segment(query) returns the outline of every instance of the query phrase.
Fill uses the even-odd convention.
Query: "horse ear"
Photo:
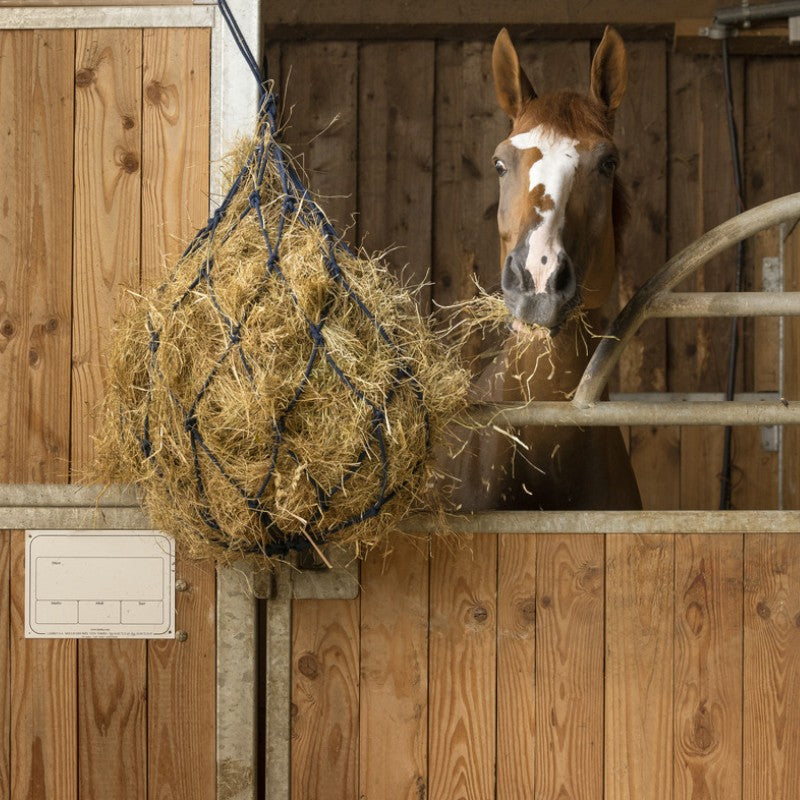
[[[535,98],[536,94],[527,76],[520,66],[518,56],[507,30],[503,28],[498,35],[493,48],[492,65],[496,96],[499,105],[508,115],[512,119],[518,118],[526,102]]]
[[[621,102],[627,85],[627,57],[625,48],[622,38],[614,28],[607,26],[602,40],[594,56],[591,66],[591,94],[600,104],[607,108],[609,115],[612,119],[615,111]]]

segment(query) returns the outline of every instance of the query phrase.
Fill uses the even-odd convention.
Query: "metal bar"
[[[507,404],[482,404],[472,406],[460,423],[466,426],[481,427],[496,424],[594,427],[628,425],[678,425],[682,426],[721,425],[769,425],[800,424],[800,401],[786,402],[765,400],[761,402],[667,402],[605,401],[581,408],[575,402],[535,401],[519,406]]]
[[[605,534],[628,533],[721,533],[783,532],[800,533],[800,511],[758,511],[489,511],[460,516],[450,515],[443,518],[437,515],[423,514],[410,517],[402,523],[402,531],[416,534],[457,533],[525,534],[530,533],[596,533]]]
[[[350,548],[328,544],[325,548],[325,554],[332,565],[332,569],[300,569],[293,575],[293,598],[298,599],[355,599],[359,594],[359,562]]]
[[[664,268],[643,285],[616,318],[595,351],[577,388],[573,403],[581,407],[587,407],[598,401],[624,349],[649,315],[649,307],[654,298],[662,297],[709,260],[737,242],[771,226],[800,218],[800,192],[774,200],[739,214],[711,230],[668,261]]]
[[[754,5],[747,3],[741,3],[737,6],[718,9],[714,12],[713,19],[716,24],[723,25],[746,25],[753,22],[788,18],[800,14],[800,3],[795,0],[785,0],[781,2],[771,2]]]
[[[58,506],[32,506],[28,507],[14,505],[0,507],[0,529],[13,530],[39,529],[48,530],[60,529],[77,530],[107,529],[116,530],[149,529],[151,524],[146,514],[139,508],[80,507]]]
[[[116,6],[9,8],[0,8],[0,29],[28,30],[35,29],[51,30],[55,29],[120,28],[209,28],[214,26],[215,10],[212,6],[192,5],[164,6],[144,7]]]
[[[266,786],[266,800],[290,800],[291,795],[290,776],[291,707],[290,687],[291,665],[291,615],[293,591],[293,581],[297,576],[288,565],[277,569],[273,575],[273,591],[267,602],[266,680],[265,782]]]
[[[653,298],[648,305],[648,318],[734,317],[739,316],[766,317],[791,316],[800,316],[800,292],[748,292],[712,293],[670,293],[663,296]]]
[[[217,680],[216,741],[217,775],[216,800],[256,800],[256,751],[257,699],[256,694],[257,670],[255,610],[256,603],[253,591],[253,572],[251,566],[243,563],[217,569]]]
[[[56,484],[0,484],[0,506],[7,507],[58,507],[69,506],[79,508],[140,508],[140,502],[137,492],[133,487],[121,485],[102,486],[98,485]]]

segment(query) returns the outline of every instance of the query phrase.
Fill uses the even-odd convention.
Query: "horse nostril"
[[[559,261],[553,285],[555,291],[560,294],[565,292],[569,288],[573,281],[572,266],[569,258],[563,254],[559,257]]]
[[[532,277],[526,268],[524,263],[512,253],[507,257],[504,269],[502,273],[501,280],[502,287],[508,291],[532,292],[534,287]]]

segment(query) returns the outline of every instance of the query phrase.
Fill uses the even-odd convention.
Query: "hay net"
[[[307,190],[278,138],[276,95],[262,88],[257,134],[234,155],[231,187],[205,227],[197,232],[167,280],[119,322],[111,345],[104,426],[96,444],[103,477],[140,483],[152,522],[177,536],[196,555],[223,558],[252,554],[278,558],[334,539],[373,544],[381,529],[418,504],[431,471],[430,444],[464,405],[468,376],[459,366],[456,346],[447,346],[420,315],[412,292],[398,282],[380,261],[347,248]]]

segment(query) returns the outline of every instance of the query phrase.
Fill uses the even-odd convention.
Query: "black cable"
[[[734,115],[730,63],[727,38],[722,38],[722,56],[728,128],[736,196],[736,213],[740,214],[744,209],[742,172],[736,121]],[[731,508],[732,426],[726,426],[724,430],[723,462],[722,466],[719,509],[724,511]],[[735,393],[739,342],[739,318],[732,318],[731,327],[727,383],[725,395],[726,401],[733,401]],[[743,290],[745,259],[745,243],[741,240],[737,247],[737,266],[735,276],[735,291],[739,292]]]

